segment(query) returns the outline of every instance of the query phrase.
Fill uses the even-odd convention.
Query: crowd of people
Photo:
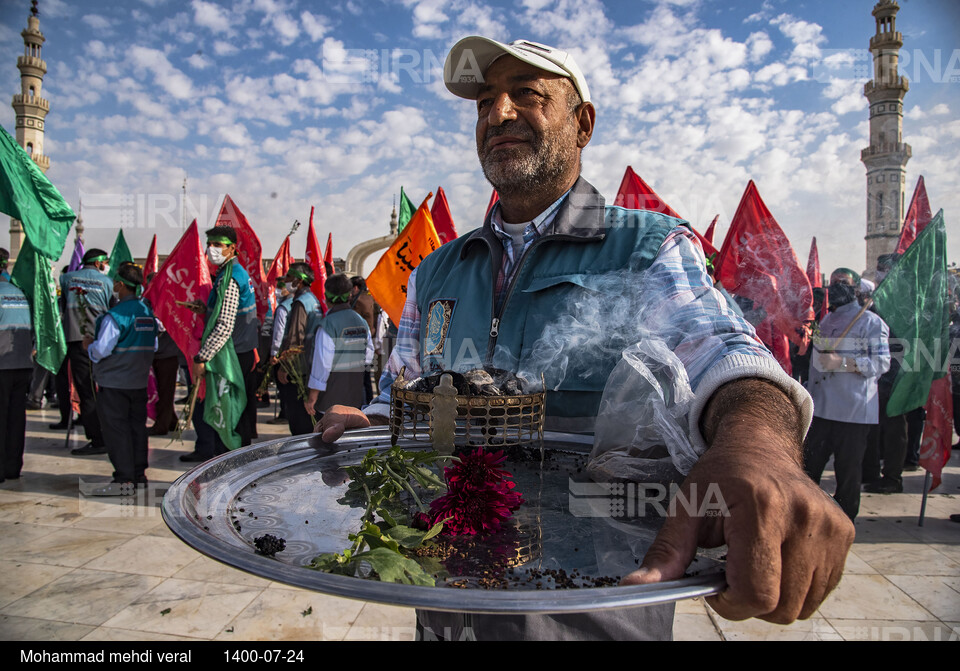
[[[70,451],[75,456],[107,455],[114,469],[111,481],[88,492],[95,496],[119,496],[147,483],[148,435],[165,435],[179,428],[175,397],[179,378],[188,386],[181,403],[187,402],[196,381],[204,379],[205,366],[230,342],[242,375],[244,402],[235,428],[242,445],[249,445],[257,435],[257,408],[268,405],[272,378],[279,393],[280,419],[288,424],[292,436],[313,432],[315,419],[333,404],[346,404],[359,408],[373,397],[374,338],[380,314],[362,279],[331,271],[324,285],[327,311],[311,290],[313,271],[306,263],[293,263],[277,284],[277,311],[270,310],[262,325],[257,317],[254,291],[249,277],[237,260],[237,235],[231,226],[219,226],[207,231],[207,259],[217,270],[209,300],[185,306],[211,321],[194,359],[189,363],[141,293],[152,277],[144,278],[141,266],[124,262],[112,274],[107,253],[100,249],[87,250],[80,269],[60,274],[59,297],[67,354],[56,376],[33,363],[34,338],[29,302],[6,273],[8,253],[0,249],[3,272],[0,276],[0,394],[4,479],[18,479],[23,465],[26,409],[40,409],[44,401],[60,410],[60,421],[49,425],[49,430],[70,431],[75,421],[80,424],[88,442]],[[219,432],[204,419],[206,398],[197,398],[190,419],[197,435],[193,451],[179,456],[182,462],[201,462],[228,450]],[[148,426],[148,389],[151,372],[155,385],[152,426]],[[216,291],[223,276],[231,277],[223,292]],[[80,414],[74,421],[73,406]]]
[[[828,315],[817,325],[823,337],[849,336],[867,349],[795,352],[811,361],[803,384],[784,372],[732,298],[714,287],[700,243],[686,223],[662,214],[607,205],[602,195],[581,176],[581,152],[593,135],[596,114],[584,75],[568,52],[523,40],[507,44],[472,36],[454,45],[443,69],[447,90],[477,106],[476,142],[483,173],[500,196],[479,229],[445,244],[422,260],[409,278],[394,349],[377,390],[371,380],[373,308],[360,279],[333,274],[325,282],[326,315],[310,288],[315,278],[309,265],[294,262],[284,278],[275,315],[260,325],[248,276],[236,260],[236,233],[227,226],[207,231],[207,259],[218,268],[209,301],[189,305],[208,320],[199,351],[190,363],[192,380],[200,379],[223,347],[232,346],[242,371],[246,402],[235,428],[245,446],[256,436],[257,391],[268,373],[276,380],[282,411],[293,436],[314,431],[332,443],[348,429],[387,423],[389,385],[402,367],[412,376],[445,369],[453,357],[473,352],[461,366],[485,365],[516,371],[530,364],[547,326],[570,319],[572,307],[625,291],[625,286],[597,281],[602,274],[643,273],[644,281],[628,288],[645,307],[645,336],[664,342],[684,367],[695,397],[688,411],[689,439],[696,458],[682,486],[688,491],[716,491],[729,510],[725,516],[668,516],[638,570],[623,579],[625,585],[680,579],[700,546],[727,544],[727,590],[708,601],[723,617],[787,623],[811,616],[840,579],[853,536],[862,479],[872,429],[882,437],[884,470],[877,489],[895,491],[902,463],[899,430],[881,421],[881,380],[890,367],[889,332],[880,316],[859,309],[861,278],[845,267],[831,274]],[[102,493],[115,493],[144,481],[146,380],[162,349],[163,328],[134,290],[142,281],[138,267],[124,264],[111,282],[105,275],[106,254],[91,249],[81,270],[62,276],[70,370],[81,401],[81,420],[89,442],[75,454],[109,453],[116,473]],[[475,615],[418,611],[420,636],[509,639],[566,638],[668,639],[674,606],[669,605],[569,615]],[[554,430],[591,432],[608,378],[620,359],[620,349],[602,347],[570,357],[565,374],[547,368],[546,427]],[[0,282],[0,408],[11,413],[14,394],[25,403],[30,376],[29,309],[16,288]],[[192,414],[198,442],[182,461],[201,461],[228,450],[220,432],[206,422],[202,401]],[[837,505],[819,489],[818,481],[831,454],[838,476]],[[22,455],[22,425],[6,421],[7,441],[19,430],[21,443],[6,446],[4,455]],[[174,423],[167,413],[153,431],[168,431]],[[24,369],[7,375],[8,359]],[[20,473],[6,462],[7,478]]]

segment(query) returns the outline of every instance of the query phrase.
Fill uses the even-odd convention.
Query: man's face
[[[478,154],[485,176],[498,191],[508,193],[523,190],[539,190],[579,172],[579,150],[589,139],[588,135],[580,145],[579,125],[570,105],[570,97],[574,90],[569,80],[522,62],[509,55],[496,60],[488,69],[477,100],[478,118],[476,129]]]
[[[225,260],[228,260],[234,256],[236,252],[236,244],[225,244],[220,242],[208,241],[208,246],[212,248],[220,249]]]

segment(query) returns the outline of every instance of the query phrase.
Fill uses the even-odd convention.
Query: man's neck
[[[565,193],[573,187],[579,177],[579,164],[575,173],[561,182],[557,182],[556,187],[536,193],[525,192],[511,193],[499,193],[501,218],[504,223],[523,223],[531,221],[544,211]]]

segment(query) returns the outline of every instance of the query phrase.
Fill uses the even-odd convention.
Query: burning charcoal
[[[505,395],[521,395],[524,393],[521,386],[520,380],[515,378],[516,379],[509,379],[502,382],[499,388],[501,393]]]

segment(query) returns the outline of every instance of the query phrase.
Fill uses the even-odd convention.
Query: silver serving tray
[[[722,561],[706,554],[698,555],[684,579],[649,585],[540,589],[522,579],[527,572],[555,569],[596,576],[623,576],[636,568],[658,529],[660,520],[626,519],[584,513],[584,502],[592,498],[592,510],[611,505],[602,497],[578,498],[583,489],[570,484],[570,479],[590,482],[574,468],[593,447],[590,437],[546,432],[545,447],[559,458],[507,465],[526,501],[513,520],[521,562],[510,574],[520,577],[513,588],[495,589],[414,586],[330,574],[306,568],[311,558],[323,552],[339,552],[350,545],[346,535],[357,531],[362,510],[337,503],[347,487],[343,466],[357,464],[369,448],[389,449],[392,437],[385,426],[349,432],[335,444],[324,443],[318,435],[295,437],[252,445],[214,458],[183,474],[168,490],[162,504],[163,519],[177,536],[200,552],[223,563],[264,578],[336,596],[432,610],[484,613],[565,613],[649,605],[716,594],[726,587]],[[272,558],[256,554],[253,539],[268,533],[286,540],[286,549]],[[421,443],[400,440],[404,449],[425,449]]]

